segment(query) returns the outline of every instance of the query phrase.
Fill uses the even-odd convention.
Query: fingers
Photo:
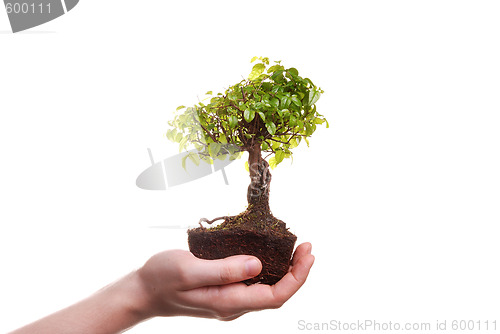
[[[310,270],[314,262],[314,256],[310,254],[311,249],[311,245],[307,243],[298,246],[294,255],[293,264],[290,271],[276,284],[272,286],[261,284],[256,284],[248,286],[240,283],[235,283],[222,286],[212,286],[185,291],[183,297],[190,303],[195,304],[207,309],[217,310],[221,317],[226,317],[231,314],[235,314],[239,312],[250,311],[281,307],[292,295],[296,293],[306,280]]]
[[[257,257],[245,255],[236,255],[224,259],[216,260],[205,260],[193,258],[189,265],[183,266],[185,267],[183,275],[184,286],[186,290],[204,286],[221,285],[238,282],[257,276],[262,269],[262,265]]]
[[[293,255],[292,263],[292,267],[299,259],[308,254],[311,254],[312,247],[311,243],[307,242],[300,244],[296,249]]]
[[[152,304],[159,305],[163,308],[162,314],[194,315],[209,317],[215,317],[222,320],[232,320],[250,311],[281,307],[304,283],[314,262],[314,257],[311,253],[311,246],[308,242],[298,246],[294,254],[289,272],[276,285],[255,284],[248,286],[240,282],[259,274],[262,269],[262,265],[256,257],[245,255],[239,255],[217,260],[204,260],[197,258],[190,252],[179,250],[166,251],[153,256],[139,271],[141,279],[151,295]]]
[[[282,303],[286,302],[291,296],[293,296],[305,282],[315,259],[311,252],[312,247],[310,243],[304,243],[298,246],[293,257],[291,270],[276,284],[272,286],[274,299]]]

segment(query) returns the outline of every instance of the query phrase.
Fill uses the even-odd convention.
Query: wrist
[[[131,319],[135,319],[136,323],[146,320],[155,316],[154,308],[154,304],[147,287],[145,283],[142,279],[139,271],[135,271],[124,277],[122,283],[123,293],[118,293],[117,297],[122,306]]]

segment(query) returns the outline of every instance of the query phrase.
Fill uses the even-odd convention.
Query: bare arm
[[[12,334],[36,333],[55,333],[53,334],[64,333],[97,333],[118,333],[129,328],[149,317],[144,311],[146,307],[143,296],[141,294],[141,283],[136,272],[132,272],[119,280],[103,288],[87,298],[77,303],[48,316],[17,330],[12,332]]]

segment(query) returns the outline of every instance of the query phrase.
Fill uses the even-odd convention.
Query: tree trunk
[[[249,153],[249,158],[248,162],[249,166],[251,182],[248,188],[247,194],[247,198],[249,206],[249,210],[254,210],[270,212],[269,203],[269,193],[270,189],[271,175],[267,161],[262,158],[260,143],[250,148]]]

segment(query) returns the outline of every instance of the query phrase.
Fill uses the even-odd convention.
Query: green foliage
[[[249,151],[257,145],[271,157],[269,163],[273,168],[285,159],[292,156],[292,149],[296,147],[304,140],[308,144],[307,138],[315,132],[318,124],[328,123],[324,117],[317,112],[316,104],[323,91],[308,78],[302,78],[296,68],[286,68],[277,60],[271,66],[268,58],[254,57],[251,62],[259,61],[253,65],[248,78],[231,86],[224,92],[214,96],[212,91],[207,92],[207,103],[200,102],[192,107],[179,106],[176,115],[169,124],[172,128],[167,131],[167,138],[178,143],[181,152],[191,143],[199,152],[196,158],[192,154],[185,156],[198,165],[200,158],[211,163],[216,158],[224,159],[229,154],[232,160],[240,157],[243,151]]]

